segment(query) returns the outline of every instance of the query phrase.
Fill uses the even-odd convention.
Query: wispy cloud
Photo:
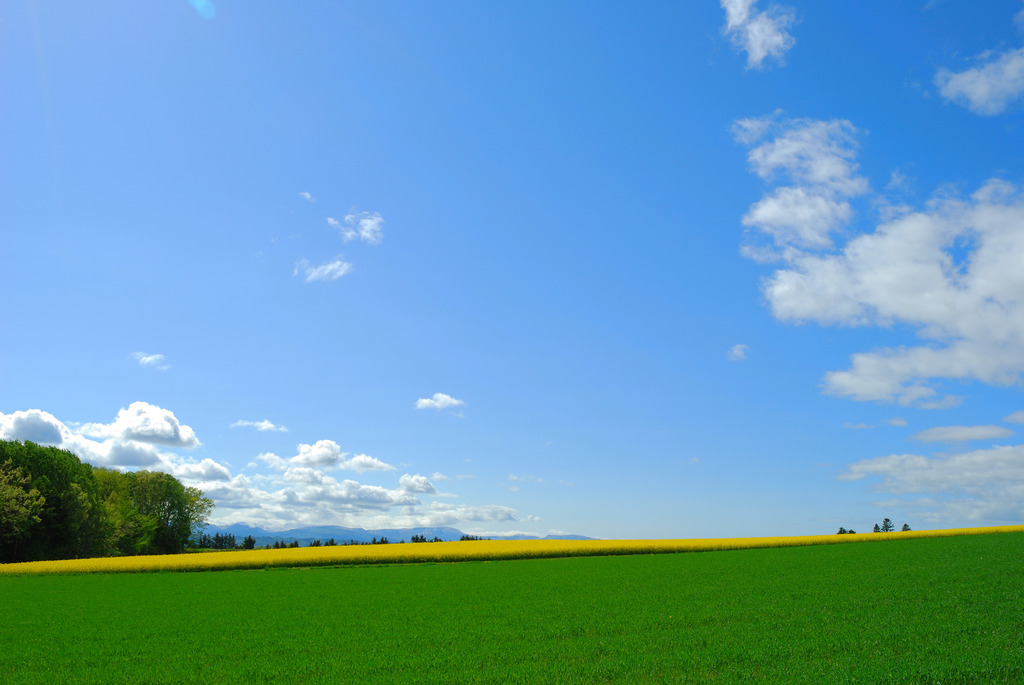
[[[326,220],[330,227],[339,231],[343,240],[347,242],[358,239],[363,242],[372,245],[381,244],[383,237],[384,218],[378,213],[374,212],[359,212],[346,215],[343,222],[328,216]]]
[[[736,344],[729,349],[727,353],[727,358],[732,361],[741,361],[746,359],[749,346],[745,344]]]
[[[154,368],[162,371],[170,369],[170,365],[165,363],[166,359],[164,354],[150,354],[142,352],[134,352],[129,356],[133,359],[138,362],[140,366]]]
[[[737,48],[747,53],[747,68],[760,68],[767,58],[781,59],[795,44],[795,40],[787,30],[796,23],[796,14],[791,7],[772,4],[764,11],[753,9],[758,0],[719,0],[726,13],[726,25],[724,31]]]
[[[1002,426],[990,425],[979,425],[975,426],[940,426],[921,431],[912,436],[915,439],[927,442],[960,442],[1004,438],[1012,436],[1015,432]]]
[[[243,427],[251,427],[261,432],[287,432],[288,428],[282,425],[278,425],[274,424],[268,420],[257,421],[239,420],[230,425],[230,428]]]
[[[430,398],[421,398],[416,401],[415,405],[416,409],[431,409],[440,410],[465,405],[464,401],[453,397],[443,393],[436,393]]]
[[[303,275],[306,282],[327,281],[337,280],[352,271],[353,265],[339,257],[332,261],[319,265],[314,266],[304,259],[297,263],[293,275]]]
[[[303,191],[298,194],[301,198],[311,203],[315,203],[316,199],[311,193],[306,191]]]

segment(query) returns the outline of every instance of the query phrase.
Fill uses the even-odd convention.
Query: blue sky
[[[368,527],[448,525],[476,534],[569,532],[599,537],[688,537],[830,533],[843,526],[865,531],[885,516],[920,529],[1024,522],[1024,145],[1024,3],[935,0],[835,3],[732,0],[691,2],[372,3],[168,0],[143,3],[25,1],[0,7],[0,231],[4,265],[0,272],[0,437],[62,445],[96,465],[167,470],[215,499],[213,521],[283,528],[313,523]]]

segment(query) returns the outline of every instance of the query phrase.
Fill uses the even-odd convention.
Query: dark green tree
[[[252,535],[247,535],[243,540],[242,549],[250,550],[255,548],[256,540]]]
[[[98,483],[104,507],[107,532],[106,555],[136,555],[144,553],[150,549],[156,529],[156,520],[141,514],[133,498],[133,488],[134,474],[104,468],[94,468],[94,476]]]
[[[889,518],[884,518],[882,524],[881,528],[881,532],[891,532],[895,530],[895,526]]]
[[[81,462],[72,452],[54,447],[44,447],[28,441],[0,441],[0,463],[10,462],[10,470],[17,469],[30,481],[20,487],[27,492],[37,491],[42,500],[42,507],[35,515],[40,519],[30,527],[28,536],[21,537],[16,550],[8,549],[0,553],[10,561],[20,561],[100,556],[106,553],[106,529],[104,511],[99,495],[99,488],[90,466]]]
[[[0,465],[0,542],[4,551],[0,556],[0,561],[6,561],[8,556],[13,560],[17,558],[19,545],[30,533],[33,526],[41,522],[40,515],[46,500],[37,489],[31,487],[29,478],[20,467],[14,467],[12,461],[9,459]]]
[[[904,523],[901,529],[902,532],[906,532],[911,531],[911,530],[910,526],[906,523]]]

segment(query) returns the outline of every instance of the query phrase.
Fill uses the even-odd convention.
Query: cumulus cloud
[[[746,359],[747,353],[749,346],[745,344],[737,344],[732,346],[727,353],[727,358],[732,361],[741,361]]]
[[[437,494],[437,490],[427,477],[418,474],[414,475],[404,474],[400,479],[400,486],[404,491],[408,492],[430,494]]]
[[[1016,424],[1024,424],[1024,411],[1016,411],[1005,417],[1003,419],[1004,422]]]
[[[884,401],[925,408],[955,407],[963,398],[937,388],[942,379],[974,380],[999,386],[1019,383],[1024,366],[1024,214],[1024,198],[1017,187],[1003,180],[990,180],[968,198],[937,196],[919,209],[910,208],[878,224],[872,232],[854,234],[840,248],[833,244],[836,226],[831,214],[808,219],[814,212],[790,211],[785,218],[765,223],[753,209],[743,221],[771,237],[775,245],[769,249],[744,247],[749,257],[786,263],[763,282],[764,297],[777,320],[794,323],[812,321],[825,325],[893,327],[900,324],[914,329],[923,343],[854,353],[849,369],[825,373],[824,392],[857,400]],[[839,204],[868,191],[868,182],[856,173],[854,127],[847,121],[780,120],[772,118],[739,120],[734,128],[739,141],[753,146],[748,157],[753,171],[766,180],[782,173],[801,197],[817,197]]]
[[[964,442],[969,441],[1005,438],[1014,435],[1013,431],[1004,427],[992,425],[980,425],[976,426],[944,426],[927,429],[919,432],[912,436],[915,439],[927,442]]]
[[[896,495],[922,495],[898,503],[905,508],[916,510],[929,519],[939,521],[1024,521],[1024,445],[1001,446],[944,456],[932,457],[910,454],[897,454],[859,461],[849,466],[839,479],[852,481],[870,478],[878,480],[877,490]]]
[[[284,470],[293,466],[348,470],[363,473],[369,471],[393,471],[396,467],[365,454],[352,455],[343,451],[337,443],[331,440],[320,440],[313,444],[298,444],[298,454],[286,460],[272,453],[263,453],[257,456],[257,460],[277,470]]]
[[[70,433],[66,426],[50,413],[36,409],[25,411],[17,411],[8,415],[0,413],[0,439],[7,440],[28,441],[48,445],[60,445],[64,440],[64,435]]]
[[[154,368],[158,370],[168,370],[171,366],[165,363],[165,355],[161,354],[149,354],[142,352],[135,352],[130,355],[132,359],[136,360],[140,366]]]
[[[19,411],[9,415],[0,414],[0,440],[28,440],[69,450],[84,461],[97,466],[120,469],[147,469],[170,473],[187,484],[200,481],[219,481],[231,478],[227,467],[209,458],[196,461],[159,448],[163,446],[189,449],[201,445],[192,429],[179,423],[171,411],[143,402],[136,402],[119,412],[115,421],[109,424],[89,423],[72,429],[51,414],[41,410]]]
[[[860,326],[910,324],[927,343],[854,354],[850,370],[829,372],[824,379],[827,392],[860,400],[882,400],[933,408],[955,406],[960,398],[953,395],[940,396],[931,379],[975,380],[994,385],[1011,385],[1019,382],[1024,363],[1024,268],[1024,202],[1016,188],[1002,181],[991,181],[968,200],[944,199],[933,201],[927,208],[878,226],[873,233],[856,236],[838,253],[823,256],[802,254],[791,257],[789,268],[779,270],[765,282],[764,292],[775,317],[784,321]]]
[[[401,527],[455,525],[481,521],[517,521],[519,517],[517,510],[500,505],[475,505],[421,501],[421,497],[452,499],[458,495],[438,492],[431,480],[447,480],[443,474],[425,475],[404,473],[389,487],[333,477],[324,471],[334,469],[385,474],[396,468],[368,455],[344,453],[335,442],[328,440],[298,445],[298,453],[289,459],[267,452],[258,455],[248,468],[263,464],[273,469],[270,474],[233,474],[228,466],[209,458],[191,459],[160,448],[164,446],[179,448],[200,445],[192,429],[179,423],[171,411],[140,401],[120,411],[112,423],[89,423],[73,429],[50,413],[36,409],[0,414],[0,439],[38,442],[67,449],[93,465],[122,469],[145,469],[170,473],[187,485],[198,487],[217,504],[210,522],[228,524],[242,521],[275,529],[307,525],[339,525],[357,527]]]
[[[750,147],[748,161],[753,171],[765,181],[774,183],[781,180],[790,184],[774,189],[751,207],[742,220],[743,225],[755,229],[772,240],[775,248],[767,253],[779,256],[790,253],[795,249],[826,249],[833,246],[832,234],[850,221],[854,214],[848,200],[868,192],[867,180],[858,175],[855,160],[858,130],[847,120],[781,119],[777,114],[768,117],[741,119],[734,124],[733,131],[737,141]],[[746,250],[749,255],[757,254],[758,248],[752,244]]]
[[[306,283],[321,281],[334,281],[350,273],[353,267],[351,263],[345,261],[340,257],[336,257],[334,260],[320,265],[311,265],[306,259],[300,260],[296,265],[292,275],[303,275]]]
[[[90,423],[83,425],[78,432],[88,437],[109,438],[165,445],[170,447],[193,448],[201,445],[192,428],[179,422],[172,411],[140,401],[131,403],[128,408],[120,410],[114,422],[110,424]]]
[[[416,409],[431,409],[440,410],[458,406],[464,406],[466,402],[443,393],[436,393],[430,398],[421,398],[416,401],[415,405]]]
[[[735,47],[747,53],[747,68],[760,68],[768,57],[780,60],[796,41],[788,31],[796,22],[796,14],[791,7],[772,4],[764,11],[754,9],[758,0],[719,0],[726,14],[726,24],[724,31]]]
[[[1022,48],[980,58],[981,65],[958,72],[954,72],[944,68],[936,72],[935,83],[944,98],[983,116],[993,116],[1001,113],[1020,100],[1024,94],[1024,46]]]
[[[243,427],[252,427],[261,432],[288,432],[288,428],[282,425],[278,425],[274,424],[268,420],[265,419],[261,421],[257,421],[239,420],[230,425],[230,428]]]
[[[168,464],[168,472],[184,481],[229,481],[231,477],[229,470],[224,466],[208,458],[205,458],[198,462],[190,461],[182,461]]]

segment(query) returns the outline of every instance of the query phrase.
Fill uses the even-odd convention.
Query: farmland
[[[16,682],[289,682],[322,680],[342,682],[444,681],[469,682],[629,682],[761,680],[799,682],[1020,682],[1024,675],[1024,532],[701,553],[325,567],[215,572],[0,576],[0,671]]]

